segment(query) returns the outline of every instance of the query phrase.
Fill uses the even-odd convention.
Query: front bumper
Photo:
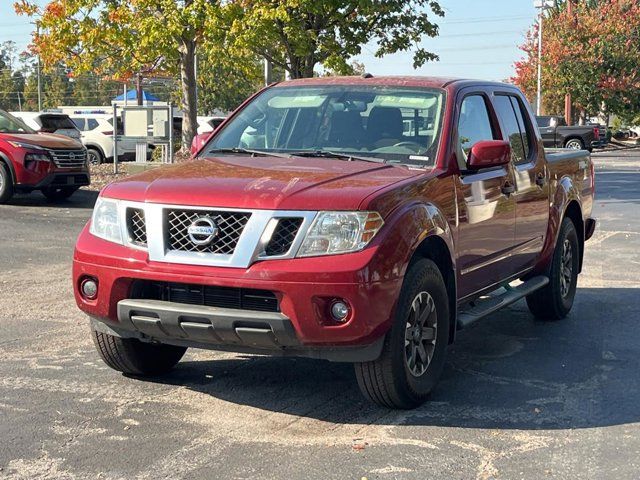
[[[246,269],[149,262],[146,251],[128,248],[93,237],[85,228],[78,240],[74,257],[74,289],[78,306],[92,318],[94,327],[115,335],[173,344],[233,351],[302,356],[342,361],[369,361],[380,355],[384,336],[391,324],[402,281],[401,277],[385,277],[389,271],[382,255],[376,255],[376,248],[370,248],[358,253],[328,257],[317,257],[274,260],[255,263]],[[279,312],[266,312],[195,305],[135,297],[133,290],[137,281],[153,281],[235,288],[269,290],[278,297]],[[329,321],[325,305],[333,298],[344,299],[351,305],[351,313],[346,323],[340,324]],[[86,275],[98,279],[98,297],[94,300],[83,299],[78,287]]]

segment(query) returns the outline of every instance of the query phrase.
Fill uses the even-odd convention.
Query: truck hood
[[[191,161],[183,164],[161,167],[112,183],[103,190],[103,196],[132,201],[185,205],[236,208],[293,210],[341,210],[356,209],[366,197],[383,188],[421,174],[422,170],[411,170],[407,168],[360,161],[346,161],[334,159],[230,156],[224,156]]]
[[[3,134],[3,140],[25,143],[45,148],[54,149],[75,149],[82,148],[82,144],[78,141],[66,136],[54,134],[49,134],[44,133],[40,134]]]

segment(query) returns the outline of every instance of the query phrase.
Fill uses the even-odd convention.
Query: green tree
[[[414,50],[413,65],[415,69],[438,56],[421,47],[420,40],[438,35],[438,26],[430,20],[433,15],[443,17],[444,13],[437,1],[429,0],[237,0],[231,2],[225,13],[230,29],[231,44],[241,50],[248,50],[261,57],[267,58],[274,65],[286,70],[292,78],[312,77],[317,64],[322,64],[324,68],[337,74],[352,73],[350,59],[361,53],[362,46],[371,42],[375,43],[377,57],[401,51]]]

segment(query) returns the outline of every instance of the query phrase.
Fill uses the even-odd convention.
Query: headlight
[[[118,201],[99,197],[94,207],[90,229],[90,233],[96,236],[112,242],[122,244],[122,237],[120,223]]]
[[[45,152],[46,150],[44,147],[27,143],[16,141],[8,141],[9,144],[16,148],[20,148],[38,151],[39,152]]]
[[[377,212],[338,212],[320,212],[309,229],[298,253],[299,257],[339,254],[358,251],[362,249],[369,243],[384,224],[383,220]]]

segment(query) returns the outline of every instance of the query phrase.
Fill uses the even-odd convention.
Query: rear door
[[[516,209],[515,244],[512,252],[513,266],[520,271],[533,265],[542,249],[548,225],[549,202],[548,173],[543,148],[539,146],[531,116],[522,97],[515,92],[495,90],[493,97],[493,103],[500,122],[503,137],[510,141],[512,152],[512,161],[516,190],[514,194]]]
[[[544,116],[540,116],[536,118],[538,127],[544,146],[548,148],[552,148],[556,146],[556,128],[553,126],[551,124],[552,117]]]
[[[515,199],[507,190],[513,187],[514,180],[511,165],[501,167],[465,172],[459,177],[456,189],[458,193],[458,280],[459,290],[461,298],[471,295],[497,283],[514,273],[510,263],[510,255],[515,239]],[[496,140],[503,139],[487,90],[463,89],[458,100],[457,129],[453,137],[455,151],[462,169],[473,144],[483,140]]]

